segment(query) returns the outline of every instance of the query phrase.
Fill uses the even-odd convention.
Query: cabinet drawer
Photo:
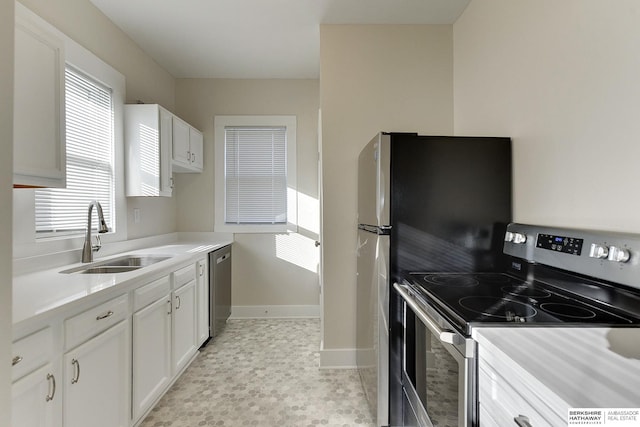
[[[141,287],[141,288],[134,290],[134,312],[165,296],[171,291],[169,275]]]
[[[124,319],[128,316],[129,306],[128,293],[86,311],[69,319],[65,320],[65,348],[68,349],[72,348],[112,326]]]
[[[496,369],[481,362],[479,372],[479,398],[480,406],[491,418],[480,421],[481,427],[488,426],[493,422],[501,426],[516,425],[513,418],[522,415],[528,417],[532,425],[536,427],[551,427],[563,425],[567,421],[550,409],[545,403],[545,396],[541,396],[536,392],[528,387],[517,378],[503,376],[508,369]]]
[[[173,273],[174,279],[173,278],[174,285],[174,289],[178,289],[180,287],[196,278],[196,273],[195,264],[188,266],[176,271]]]
[[[12,346],[12,357],[13,361],[12,372],[12,382],[44,365],[53,358],[53,336],[51,328],[48,327],[14,342]]]

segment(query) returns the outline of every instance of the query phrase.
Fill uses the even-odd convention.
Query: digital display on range
[[[545,234],[538,234],[536,246],[540,248],[580,256],[584,240],[577,238]]]

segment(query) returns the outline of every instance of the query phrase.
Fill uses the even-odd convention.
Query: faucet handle
[[[94,236],[95,240],[95,245],[92,245],[91,247],[92,251],[96,252],[100,250],[101,248],[101,240],[99,235],[95,235],[97,236]]]

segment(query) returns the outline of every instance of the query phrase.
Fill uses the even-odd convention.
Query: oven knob
[[[628,261],[630,257],[630,253],[627,249],[615,247],[616,246],[611,246],[609,249],[608,260],[618,262],[626,262]]]
[[[518,244],[522,244],[526,242],[526,235],[521,233],[514,233],[513,242],[513,243]]]
[[[589,256],[593,258],[601,259],[605,259],[608,257],[609,253],[609,249],[607,246],[596,244],[592,244],[591,247]]]
[[[505,234],[504,242],[513,242],[514,237],[514,233],[507,231]]]

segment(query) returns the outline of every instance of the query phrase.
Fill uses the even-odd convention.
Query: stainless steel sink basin
[[[115,266],[132,267],[145,267],[170,258],[169,256],[162,256],[140,255],[129,255],[121,257],[99,263],[97,264],[100,266],[110,266],[117,267]]]
[[[128,272],[142,268],[138,266],[99,266],[97,267],[92,267],[84,269],[79,271],[79,273],[84,274],[111,274],[115,273]]]
[[[61,273],[69,274],[73,273],[90,274],[112,274],[133,271],[156,263],[170,258],[170,256],[140,255],[126,255],[121,257],[95,263],[80,266],[72,269],[61,271]]]

